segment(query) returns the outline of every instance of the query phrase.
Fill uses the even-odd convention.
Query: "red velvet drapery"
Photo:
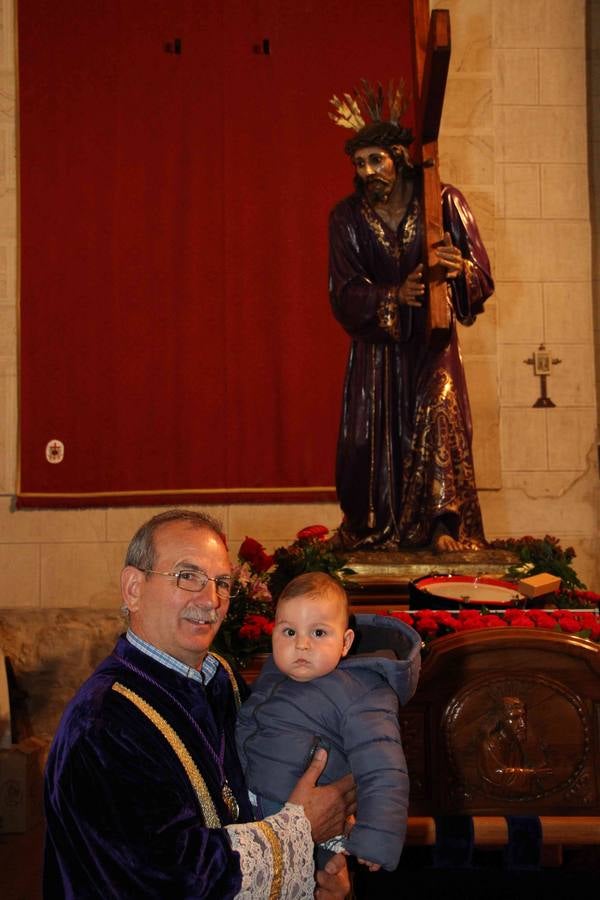
[[[347,134],[328,120],[329,96],[352,88],[362,76],[385,83],[392,77],[411,81],[407,0],[373,0],[368,4],[323,0],[206,0],[19,0],[21,267],[20,334],[20,506],[73,506],[145,503],[333,499],[334,456],[347,339],[330,314],[327,295],[327,214],[333,203],[351,190],[352,170],[341,149]],[[48,462],[45,448],[54,439],[65,445],[61,463]]]

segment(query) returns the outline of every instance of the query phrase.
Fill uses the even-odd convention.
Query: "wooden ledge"
[[[542,828],[542,840],[544,846],[565,846],[600,845],[600,817],[570,816],[540,816]],[[473,816],[474,832],[474,845],[481,847],[502,847],[508,843],[508,829],[505,817],[487,816]],[[436,830],[435,819],[431,817],[409,817],[407,831],[406,844],[413,846],[433,846],[436,842]]]

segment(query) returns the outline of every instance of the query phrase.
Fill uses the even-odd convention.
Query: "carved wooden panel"
[[[582,699],[559,683],[542,676],[507,677],[502,674],[476,680],[455,695],[446,708],[442,724],[449,778],[446,784],[447,797],[450,803],[487,804],[491,799],[518,804],[554,797],[566,801],[573,789],[590,770],[590,720]],[[582,801],[590,804],[589,795]]]
[[[403,714],[405,748],[411,776],[411,814],[463,813],[487,815],[551,814],[555,815],[600,814],[600,647],[595,643],[567,635],[520,629],[448,636],[433,643],[425,658],[419,688]]]
[[[410,789],[413,802],[426,803],[429,797],[428,772],[426,757],[427,749],[425,725],[425,719],[422,713],[407,712],[400,715],[400,722],[403,746],[410,775]]]

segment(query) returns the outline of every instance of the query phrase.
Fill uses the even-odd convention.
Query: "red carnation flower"
[[[458,611],[456,630],[468,630],[471,628],[476,628],[481,627],[480,622],[482,614],[480,610],[470,609],[463,609]]]
[[[590,616],[589,621],[585,620],[584,627],[590,631],[590,638],[595,641],[600,640],[600,617],[593,614],[585,614]]]
[[[460,623],[460,631],[478,630],[482,630],[484,626],[481,621],[481,617],[471,617],[467,618],[463,618]]]
[[[496,614],[489,614],[482,617],[483,623],[485,628],[509,627],[502,617]]]
[[[600,595],[592,591],[586,590],[576,590],[576,589],[570,592],[571,596],[577,603],[581,607],[597,607],[600,600]]]
[[[443,626],[451,629],[452,630],[459,630],[459,625],[457,617],[446,611],[440,611],[437,615],[437,619],[439,623]]]
[[[430,616],[418,616],[415,623],[416,630],[422,635],[431,637],[437,634],[438,630],[438,624],[433,616],[429,615]]]
[[[536,626],[543,629],[547,629],[551,630],[556,628],[556,619],[543,610],[532,610],[528,612],[529,619],[532,619]]]
[[[390,611],[390,616],[398,619],[411,626],[413,626],[413,618],[411,614],[403,611],[396,610],[394,611]]]
[[[509,608],[504,611],[504,618],[509,624],[513,624],[513,620],[520,617],[524,614],[523,610],[515,608]],[[529,614],[529,611],[526,613]]]
[[[273,556],[267,554],[264,547],[259,542],[247,536],[246,537],[240,548],[238,555],[240,559],[247,562],[251,565],[255,572],[260,573],[266,572],[272,565],[274,560]]]
[[[582,629],[581,622],[572,614],[566,614],[558,616],[558,624],[563,631],[569,633],[576,633]]]
[[[263,634],[270,635],[273,629],[273,623],[264,616],[256,614],[250,614],[246,616],[243,624],[240,628],[239,633],[240,637],[252,640],[258,640]]]
[[[326,526],[320,525],[313,525],[304,528],[297,533],[297,540],[310,540],[315,539],[324,541],[330,530]]]
[[[507,627],[507,623],[501,618],[495,614],[483,615],[479,614],[479,615],[466,618],[463,621],[462,630],[466,631],[471,630],[483,630],[488,628]]]
[[[536,624],[534,620],[528,615],[521,612],[517,615],[511,617],[510,621],[510,625],[516,627],[531,628],[535,628]]]
[[[251,640],[258,640],[261,634],[261,630],[260,625],[253,623],[246,623],[241,626],[239,630],[239,634],[240,638]]]

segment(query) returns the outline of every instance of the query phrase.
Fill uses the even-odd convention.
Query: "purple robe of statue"
[[[447,282],[452,312],[451,335],[445,350],[431,350],[426,341],[426,308],[398,306],[388,290],[401,285],[422,259],[423,231],[417,181],[414,195],[396,233],[387,226],[359,191],[337,204],[330,217],[330,298],[336,318],[352,338],[344,388],[343,405],[338,443],[336,476],[337,494],[344,516],[339,535],[346,549],[417,547],[429,544],[438,523],[468,547],[481,547],[485,542],[475,482],[471,448],[471,415],[456,330],[456,320],[470,326],[494,288],[488,257],[466,200],[455,187],[444,185],[442,195],[444,227],[464,256],[464,274]]]

